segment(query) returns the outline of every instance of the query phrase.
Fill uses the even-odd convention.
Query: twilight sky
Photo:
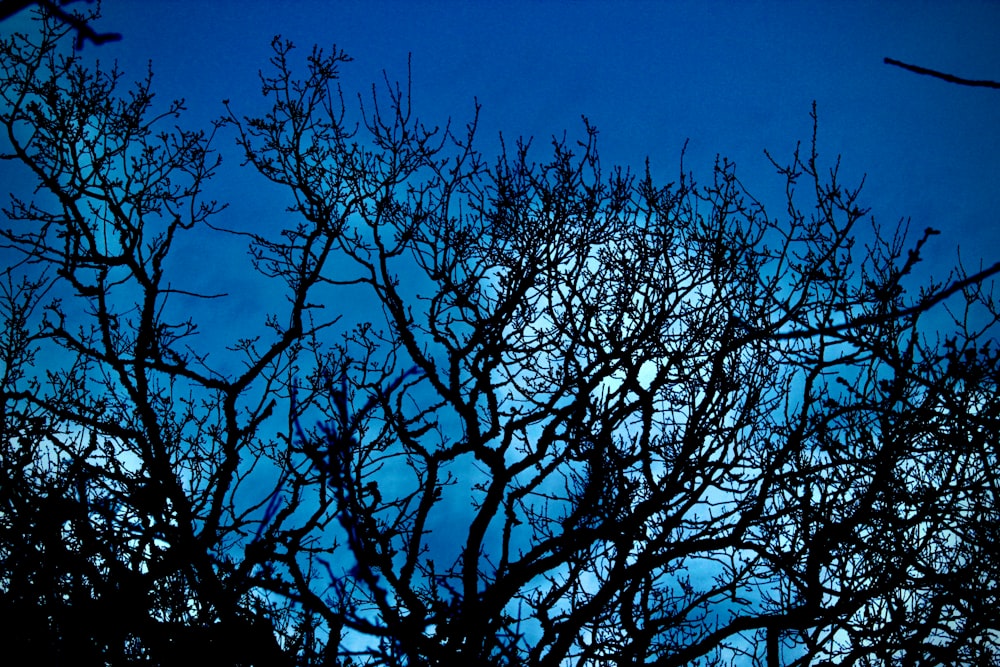
[[[104,0],[105,29],[124,32],[124,42],[85,50],[105,60],[115,58],[137,77],[151,58],[162,97],[183,96],[195,114],[209,118],[221,113],[220,99],[231,98],[250,112],[260,108],[256,73],[267,61],[270,37],[278,33],[302,47],[338,45],[356,59],[343,73],[346,92],[364,91],[387,70],[391,79],[405,79],[407,55],[411,53],[416,112],[431,122],[466,122],[475,96],[483,105],[480,139],[491,149],[500,130],[508,136],[532,135],[545,142],[554,133],[581,133],[583,113],[599,127],[604,161],[640,167],[647,154],[664,177],[675,174],[680,147],[689,138],[689,164],[698,176],[719,152],[736,160],[744,178],[770,186],[776,181],[761,149],[783,157],[810,132],[808,112],[813,99],[819,104],[821,152],[830,158],[842,153],[847,174],[868,173],[867,198],[884,217],[912,216],[919,229],[930,223],[966,237],[1000,238],[992,233],[1000,158],[1000,91],[957,86],[884,65],[884,55],[971,78],[1000,79],[1000,3],[847,2],[843,3],[737,2],[283,2],[272,0],[156,1]]]
[[[624,164],[640,170],[647,155],[661,180],[674,180],[681,147],[690,139],[685,166],[706,182],[716,153],[735,159],[742,179],[774,215],[782,213],[783,183],[762,153],[766,147],[778,159],[787,159],[798,140],[809,141],[811,101],[818,103],[820,152],[829,166],[839,153],[847,185],[868,174],[862,200],[885,225],[909,215],[914,232],[931,225],[943,230],[929,253],[941,270],[954,262],[958,244],[969,267],[1000,257],[996,178],[1000,171],[1000,91],[954,85],[882,64],[885,55],[968,78],[1000,79],[1000,2],[845,2],[350,2],[254,0],[103,0],[104,17],[97,29],[124,33],[124,41],[83,49],[84,58],[117,59],[130,80],[139,78],[151,59],[160,101],[184,96],[190,109],[183,126],[204,125],[222,113],[221,99],[230,98],[236,111],[254,115],[264,109],[256,77],[270,55],[269,38],[279,33],[305,50],[314,44],[339,46],[356,59],[341,72],[349,105],[387,70],[391,80],[406,79],[407,55],[411,53],[415,111],[428,124],[442,124],[450,117],[460,127],[471,117],[474,97],[482,104],[478,146],[491,155],[499,134],[535,136],[538,159],[544,159],[552,134],[582,135],[581,113],[598,126],[603,165]],[[223,222],[238,226],[234,216],[270,216],[268,197],[281,195],[248,170],[239,169],[232,134],[224,131],[216,142],[228,159],[214,196],[234,203]],[[24,14],[0,26],[6,32],[27,22]]]

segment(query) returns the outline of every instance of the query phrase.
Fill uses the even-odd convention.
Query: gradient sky
[[[883,64],[885,55],[969,78],[1000,79],[1000,2],[842,2],[282,2],[275,0],[104,0],[100,29],[122,32],[122,42],[86,47],[82,56],[118,61],[130,78],[139,77],[151,59],[160,100],[184,96],[191,111],[184,125],[205,124],[222,113],[221,99],[230,98],[237,112],[254,113],[263,109],[255,76],[268,62],[270,38],[277,33],[303,47],[337,45],[356,58],[342,73],[348,102],[387,72],[392,80],[406,79],[407,55],[411,53],[415,110],[429,124],[470,119],[475,97],[482,105],[479,144],[488,154],[496,148],[498,134],[534,136],[541,150],[553,134],[582,135],[581,113],[598,126],[603,164],[624,164],[640,170],[647,155],[660,178],[674,180],[681,147],[690,140],[685,166],[706,181],[716,153],[735,159],[742,179],[776,213],[781,212],[783,185],[762,153],[765,148],[781,159],[810,134],[809,105],[818,102],[820,153],[829,162],[841,153],[847,184],[867,174],[864,200],[883,223],[912,216],[915,231],[934,225],[946,233],[936,239],[935,258],[951,264],[959,243],[965,259],[995,261],[1000,245],[996,211],[1000,153],[1000,91],[954,85]],[[245,203],[261,196],[261,179],[236,167],[231,159],[218,196]],[[229,150],[233,136],[222,135],[218,147]],[[5,32],[23,20],[0,26]]]
[[[178,122],[186,128],[204,127],[223,114],[223,98],[240,114],[257,115],[267,108],[259,93],[258,70],[268,67],[271,38],[277,33],[299,45],[301,56],[314,44],[343,48],[356,59],[340,71],[348,105],[387,73],[391,80],[405,80],[410,58],[414,109],[426,124],[467,123],[477,100],[482,106],[477,144],[491,159],[500,137],[535,136],[536,160],[547,159],[552,135],[583,136],[582,114],[598,127],[603,167],[619,164],[641,171],[647,155],[660,182],[676,180],[682,146],[689,142],[684,164],[702,183],[710,180],[713,161],[720,154],[735,160],[739,177],[775,218],[784,215],[784,183],[762,151],[787,161],[799,140],[808,144],[812,129],[809,114],[813,100],[818,104],[820,162],[829,166],[842,155],[841,183],[851,186],[866,178],[862,201],[883,226],[910,217],[914,236],[930,225],[943,231],[925,250],[924,271],[942,279],[960,256],[970,272],[1000,259],[997,177],[1000,167],[1000,90],[955,85],[883,64],[885,56],[973,79],[1000,79],[1000,2],[374,2],[247,0],[105,0],[98,30],[122,32],[122,41],[84,47],[82,58],[117,62],[129,81],[140,79],[151,61],[160,108],[173,98],[184,98],[190,111]],[[204,292],[229,292],[230,300],[177,303],[223,348],[237,335],[233,322],[260,324],[282,296],[250,270],[244,242],[212,231],[187,236],[176,249],[182,278],[193,283],[174,286]],[[288,224],[286,193],[240,164],[232,129],[226,129],[215,140],[226,161],[207,195],[231,205],[215,222],[225,227],[267,232]],[[28,192],[36,186],[26,170],[0,164],[0,194]],[[355,317],[380,317],[370,299],[350,302]],[[0,25],[0,33],[27,27],[30,17],[26,11]]]
[[[388,73],[390,80],[405,80],[410,57],[415,111],[425,123],[464,125],[472,116],[475,99],[482,105],[477,145],[490,157],[499,146],[498,137],[535,136],[536,160],[548,158],[550,136],[583,136],[582,114],[598,127],[603,166],[619,164],[641,171],[647,155],[659,181],[676,180],[681,149],[688,142],[685,165],[702,182],[709,181],[716,154],[736,160],[739,177],[774,216],[784,215],[784,183],[762,151],[786,161],[798,141],[809,141],[811,104],[818,103],[820,162],[830,166],[842,154],[841,183],[853,185],[866,176],[862,202],[883,226],[909,217],[914,235],[930,225],[943,231],[925,251],[924,270],[942,279],[960,256],[970,271],[1000,259],[997,177],[1000,167],[1000,90],[955,85],[883,64],[886,56],[970,78],[1000,80],[1000,2],[350,2],[255,0],[104,0],[99,30],[122,32],[123,41],[84,48],[82,58],[118,62],[128,82],[142,77],[151,61],[160,106],[183,96],[190,111],[179,122],[185,127],[206,127],[223,113],[222,99],[230,99],[237,114],[257,115],[267,108],[259,93],[258,70],[268,67],[271,38],[277,33],[299,45],[302,56],[314,44],[343,48],[356,59],[340,71],[348,105]],[[250,270],[244,242],[213,232],[187,236],[176,250],[183,289],[230,293],[229,300],[173,304],[196,320],[220,351],[238,335],[233,322],[260,324],[282,296]],[[207,195],[231,205],[216,221],[221,226],[267,232],[288,224],[285,193],[244,167],[231,130],[222,131],[215,142],[226,161]],[[35,187],[28,173],[6,164],[0,172],[1,191],[24,193]],[[374,301],[347,298],[355,318],[379,318]],[[26,27],[27,11],[0,25],[3,32]]]
[[[184,96],[195,114],[213,117],[221,112],[219,101],[229,97],[251,112],[260,108],[255,76],[269,54],[269,38],[278,33],[303,47],[337,44],[357,60],[344,71],[345,91],[364,90],[386,70],[392,80],[405,78],[407,55],[411,54],[416,111],[431,122],[467,121],[475,96],[483,105],[480,139],[487,150],[495,146],[498,131],[546,140],[553,134],[582,132],[581,113],[599,127],[604,161],[640,167],[647,154],[664,178],[675,174],[680,147],[690,138],[688,163],[698,176],[719,152],[735,159],[748,183],[773,186],[777,182],[761,150],[787,156],[797,140],[809,138],[809,105],[816,100],[820,115],[820,149],[829,158],[843,154],[845,174],[867,174],[867,199],[883,217],[912,216],[918,230],[931,223],[951,233],[944,241],[1000,240],[994,228],[1000,164],[1000,91],[957,86],[884,65],[885,55],[971,78],[1000,79],[1000,2],[739,3],[611,2],[333,2],[105,0],[106,29],[124,32],[124,42],[87,50],[137,73],[152,58],[162,96]]]

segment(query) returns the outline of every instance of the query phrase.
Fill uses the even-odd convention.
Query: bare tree
[[[555,139],[543,160],[527,140],[512,143],[490,162],[474,148],[475,120],[462,128],[424,126],[412,112],[408,87],[387,84],[350,114],[336,84],[345,53],[311,50],[298,78],[291,44],[278,40],[262,83],[267,110],[247,117],[227,102],[225,118],[209,132],[159,129],[184,111],[180,103],[155,111],[148,77],[122,95],[119,72],[91,71],[59,48],[72,31],[50,23],[41,39],[9,38],[2,45],[4,159],[28,167],[39,183],[33,198],[12,197],[2,251],[14,260],[5,273],[0,486],[0,581],[5,628],[40,652],[101,662],[172,661],[209,652],[224,664],[835,664],[979,665],[998,659],[997,557],[998,314],[988,285],[1000,265],[920,284],[914,271],[936,230],[907,241],[906,229],[882,229],[811,145],[775,165],[787,188],[787,208],[774,217],[741,186],[732,163],[720,159],[705,185],[682,169],[672,184],[601,164],[589,122],[579,143]],[[264,323],[229,343],[239,369],[208,354],[230,327],[185,319],[186,302],[226,299],[176,271],[179,238],[212,234],[248,242],[251,266],[283,292]],[[204,191],[221,165],[210,146],[216,132],[234,132],[247,167],[289,194],[288,224],[266,232],[228,222]],[[382,318],[356,319],[347,299],[361,294],[380,307]]]

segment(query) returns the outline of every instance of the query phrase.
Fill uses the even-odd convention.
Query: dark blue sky
[[[105,0],[106,29],[124,32],[124,42],[86,51],[119,60],[127,72],[137,72],[151,58],[163,97],[185,96],[197,118],[216,117],[223,97],[249,112],[261,109],[255,77],[269,55],[269,38],[278,33],[302,46],[337,44],[357,60],[343,72],[346,92],[365,89],[386,70],[393,79],[405,78],[407,55],[411,53],[416,112],[431,123],[468,120],[474,96],[482,103],[481,146],[491,150],[500,130],[508,136],[580,133],[582,113],[598,126],[604,163],[624,163],[640,169],[647,154],[664,179],[675,175],[681,146],[690,138],[687,165],[704,178],[717,152],[735,159],[745,182],[769,199],[779,183],[761,150],[785,158],[799,139],[809,139],[809,105],[816,99],[820,115],[820,150],[829,160],[842,153],[845,174],[855,178],[867,172],[866,199],[883,223],[912,215],[915,230],[932,224],[946,231],[937,246],[950,257],[960,241],[966,255],[993,257],[1000,244],[996,221],[1000,144],[1000,91],[956,86],[882,64],[886,55],[971,78],[1000,79],[1000,2],[846,2],[801,3],[781,2],[410,2],[144,1]]]
[[[828,165],[840,153],[848,184],[867,174],[864,200],[883,224],[909,216],[916,231],[932,225],[946,232],[935,240],[932,256],[942,270],[954,262],[957,244],[972,268],[980,258],[992,263],[1000,253],[997,210],[1000,152],[1000,91],[957,86],[884,65],[885,55],[970,78],[1000,78],[1000,2],[840,2],[804,3],[778,2],[282,2],[275,0],[105,0],[102,29],[123,32],[123,41],[83,50],[84,58],[117,59],[130,78],[138,78],[152,59],[159,99],[185,97],[191,112],[183,125],[203,125],[222,113],[221,99],[230,98],[237,112],[258,113],[264,108],[255,76],[268,63],[270,37],[278,33],[302,47],[337,44],[356,59],[342,71],[349,103],[387,70],[391,79],[404,79],[411,53],[415,110],[428,123],[465,122],[471,117],[474,97],[482,104],[479,144],[488,154],[496,148],[498,134],[535,136],[541,159],[551,134],[581,135],[583,113],[598,127],[604,165],[625,164],[641,170],[646,155],[663,181],[675,178],[681,146],[690,139],[685,165],[705,181],[716,153],[735,159],[742,179],[776,215],[781,213],[783,184],[762,153],[765,148],[781,159],[810,134],[809,105],[816,100],[820,116],[820,150]],[[237,168],[231,133],[222,133],[218,144],[230,157],[216,197],[235,200],[230,216],[265,210],[268,192],[257,175]]]

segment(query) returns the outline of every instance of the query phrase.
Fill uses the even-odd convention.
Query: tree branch
[[[905,63],[885,56],[884,63],[902,68],[918,74],[935,77],[951,83],[976,87],[985,87],[989,88],[1000,89],[1000,82],[989,80],[977,80],[967,79],[930,69]]]

